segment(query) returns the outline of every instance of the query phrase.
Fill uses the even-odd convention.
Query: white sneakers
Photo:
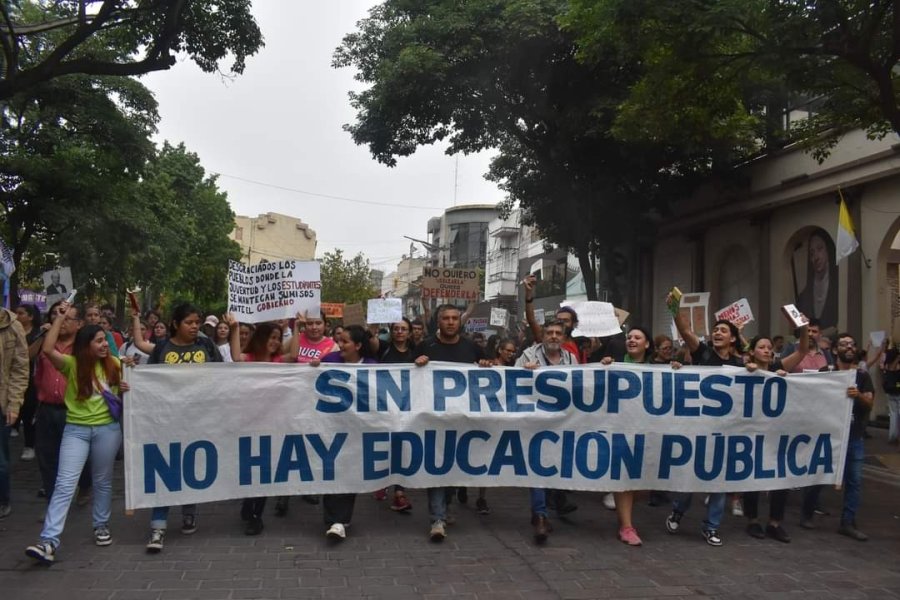
[[[344,525],[340,523],[333,523],[330,527],[326,532],[326,537],[330,539],[337,540],[342,540],[346,538],[346,529]]]

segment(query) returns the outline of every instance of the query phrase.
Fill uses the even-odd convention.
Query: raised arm
[[[42,335],[38,336],[31,344],[28,348],[28,355],[30,359],[34,359],[42,350],[43,338],[47,331],[50,329],[51,325],[50,323],[46,323],[41,326]]]
[[[42,348],[43,353],[46,355],[57,370],[62,370],[64,361],[64,355],[57,351],[55,347],[58,341],[59,333],[66,316],[69,309],[69,304],[64,301],[57,308],[57,314],[50,328],[44,337]]]
[[[686,315],[678,311],[674,316],[674,321],[677,330],[680,336],[685,342],[690,353],[694,353],[698,348],[701,341],[691,328]],[[670,292],[666,300],[666,304],[670,304],[675,300]]]
[[[233,362],[242,362],[243,358],[242,351],[240,344],[240,328],[239,323],[233,314],[234,313],[226,313],[221,318],[228,324],[230,329],[229,344],[229,348],[231,356]]]
[[[536,279],[535,275],[527,275],[523,281],[523,286],[525,289],[525,311],[526,321],[531,329],[534,340],[537,344],[542,341],[543,329],[541,325],[536,322],[533,304]]]
[[[782,369],[788,372],[792,372],[808,353],[809,331],[807,325],[800,328],[798,339],[793,353],[781,359]]]
[[[132,315],[132,339],[135,347],[142,352],[148,355],[152,354],[152,353],[155,348],[155,344],[144,339],[141,333],[140,310],[133,310]]]

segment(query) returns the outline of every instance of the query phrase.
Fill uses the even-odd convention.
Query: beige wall
[[[263,260],[274,261],[287,259],[314,260],[316,250],[316,232],[298,218],[276,213],[266,213],[255,217],[235,216],[235,228],[229,236],[241,245],[242,263],[255,264]]]

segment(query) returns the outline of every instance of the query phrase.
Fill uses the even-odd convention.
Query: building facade
[[[241,246],[242,262],[249,265],[258,263],[264,260],[271,261],[294,259],[307,261],[314,260],[317,244],[315,231],[300,219],[286,215],[270,212],[253,217],[235,216],[235,227],[229,237]]]
[[[710,292],[710,313],[740,298],[748,298],[756,320],[744,328],[748,338],[758,333],[791,336],[792,332],[780,309],[784,304],[795,304],[810,317],[819,318],[826,333],[851,332],[864,349],[871,331],[885,330],[900,342],[900,141],[894,133],[881,140],[869,140],[863,131],[848,132],[821,164],[801,148],[792,146],[742,167],[747,184],[739,190],[718,190],[710,186],[678,205],[678,212],[661,227],[650,268],[653,285],[651,314],[654,333],[669,333],[671,318],[663,300],[673,285],[686,292]],[[862,249],[837,263],[835,257],[839,191],[846,200]],[[876,369],[876,414],[885,414],[885,403]]]

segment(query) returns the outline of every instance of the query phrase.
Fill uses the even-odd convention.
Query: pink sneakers
[[[642,541],[634,527],[624,527],[619,530],[618,534],[620,541],[631,546],[638,546],[642,545]]]

